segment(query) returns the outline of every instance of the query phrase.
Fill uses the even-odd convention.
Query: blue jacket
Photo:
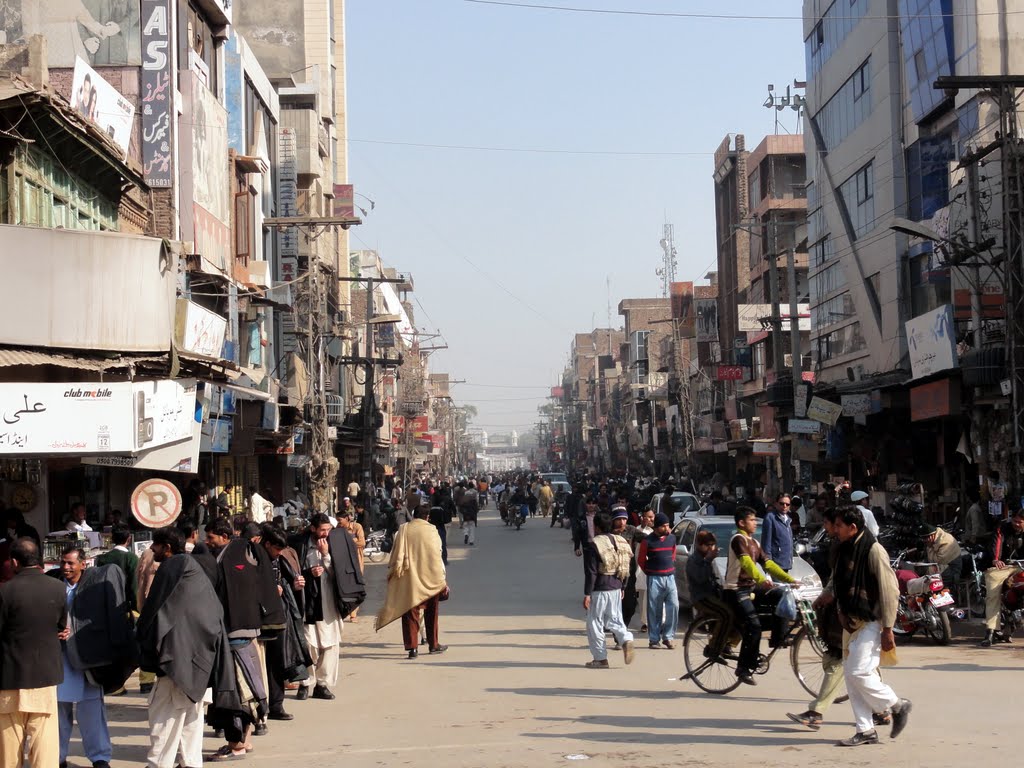
[[[788,519],[773,509],[766,514],[763,522],[762,531],[761,546],[766,558],[773,560],[778,566],[787,571],[792,568],[794,547],[793,542],[792,529]]]

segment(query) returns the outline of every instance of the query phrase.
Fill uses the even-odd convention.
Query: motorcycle
[[[1002,584],[1002,593],[1000,603],[1000,617],[1001,629],[995,635],[994,641],[1009,643],[1014,633],[1024,627],[1024,570],[1021,570]],[[1024,569],[1024,560],[1006,561],[1006,565],[1020,569]]]
[[[366,541],[363,552],[365,557],[374,563],[379,563],[386,559],[391,548],[390,535],[386,530],[371,531],[366,537]]]
[[[898,556],[893,562],[900,588],[899,606],[894,630],[896,634],[910,637],[919,630],[923,630],[936,644],[947,645],[951,639],[951,616],[961,619],[965,617],[965,612],[955,607],[953,597],[943,583],[937,563],[919,563],[902,561],[902,556]],[[919,575],[918,571],[924,571],[924,575]]]

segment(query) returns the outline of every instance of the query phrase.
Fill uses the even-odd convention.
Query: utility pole
[[[1024,200],[1022,196],[1024,182],[1017,110],[1017,89],[1024,88],[1024,77],[1008,75],[939,77],[934,84],[935,88],[954,92],[962,88],[983,89],[996,100],[999,110],[999,134],[991,146],[979,153],[977,159],[995,149],[1001,149],[1002,227],[1004,240],[1003,279],[1006,295],[1006,314],[1008,361],[1011,396],[1011,414],[1010,423],[1013,434],[1013,448],[1009,468],[1009,475],[1012,493],[1020,493],[1022,486],[1022,445],[1024,441],[1024,334]]]

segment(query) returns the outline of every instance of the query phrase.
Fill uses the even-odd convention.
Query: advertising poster
[[[711,298],[695,299],[696,323],[696,339],[698,343],[718,342],[719,329],[718,324],[718,304],[717,299]]]
[[[913,379],[919,379],[957,366],[955,331],[951,305],[945,305],[922,315],[917,316],[906,322],[906,333]]]
[[[122,157],[127,157],[134,115],[134,106],[128,101],[82,59],[77,59],[74,68],[71,104],[75,111],[98,128],[112,140],[122,150]]]
[[[145,181],[152,188],[170,188],[174,179],[171,166],[172,152],[171,137],[173,105],[172,101],[169,16],[168,0],[141,0],[143,42],[146,54],[142,64],[140,87],[142,138],[142,155]]]
[[[128,0],[6,0],[0,4],[0,45],[22,43],[35,35],[42,35],[47,40],[47,64],[55,68],[73,68],[77,59],[82,59],[92,66],[138,66],[141,62],[139,3]]]

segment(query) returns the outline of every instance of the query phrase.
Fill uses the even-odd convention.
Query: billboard
[[[913,380],[929,376],[935,373],[957,367],[956,345],[952,306],[947,304],[907,321],[905,326]]]
[[[738,309],[738,332],[760,332],[770,329],[769,319],[772,314],[771,304],[739,304]],[[800,331],[811,331],[811,325],[809,304],[799,304],[797,309],[798,313],[798,327]],[[788,304],[779,304],[779,314],[782,319],[782,330],[790,330],[789,322],[790,310]]]
[[[229,224],[232,219],[229,200],[227,113],[216,97],[193,72],[187,80],[191,84],[192,132],[192,190],[194,221],[194,235],[196,251],[219,268],[228,269],[233,260]]]
[[[696,339],[698,343],[714,342],[719,340],[718,307],[717,299],[713,298],[695,299],[695,313]]]
[[[54,68],[73,68],[77,59],[82,59],[92,66],[138,66],[141,62],[139,3],[122,0],[4,0],[0,5],[0,45],[22,43],[35,35],[42,35],[47,40],[47,64]]]
[[[122,157],[127,158],[134,115],[134,106],[82,59],[76,59],[73,76],[72,95],[71,103],[76,112],[92,123],[112,140],[122,150]]]
[[[695,333],[694,300],[693,282],[672,282],[670,286],[671,310],[672,318],[678,322],[678,330],[680,338],[692,338]]]

